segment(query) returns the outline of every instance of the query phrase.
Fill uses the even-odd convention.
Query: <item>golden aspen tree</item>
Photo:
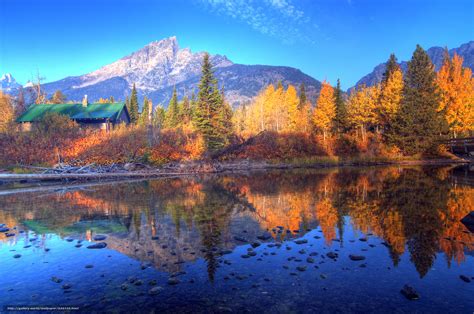
[[[440,90],[441,97],[440,104],[438,111],[444,113],[446,120],[453,135],[455,137],[459,134],[471,132],[474,130],[474,81],[471,69],[467,68],[463,68],[463,58],[455,54],[451,60],[446,52],[443,64],[437,74],[436,82]]]
[[[272,109],[274,121],[274,128],[273,128],[276,132],[280,132],[283,128],[283,127],[286,122],[287,118],[287,109],[285,105],[285,91],[280,81],[273,95],[272,100]]]
[[[283,129],[285,130],[294,132],[300,130],[299,122],[300,116],[299,103],[299,99],[298,94],[296,89],[293,85],[289,85],[285,93],[284,104],[287,110],[288,119],[286,124]]]
[[[322,86],[319,97],[317,101],[316,106],[313,112],[313,122],[316,129],[322,131],[324,140],[326,140],[327,135],[333,126],[333,124],[336,114],[336,107],[334,95],[334,90],[332,86],[328,83],[325,80],[322,84]]]
[[[377,107],[378,121],[377,125],[381,126],[382,130],[387,130],[390,126],[390,125],[394,120],[400,107],[401,102],[402,98],[403,84],[403,75],[401,70],[398,68],[391,73],[390,73],[385,82],[381,85],[381,89],[380,94],[379,103]]]
[[[369,87],[361,86],[351,93],[349,97],[347,111],[348,117],[348,121],[356,130],[359,129],[361,133],[361,139],[365,142],[367,138],[366,133],[368,128],[376,123],[377,121],[376,105],[379,93],[379,86],[375,86]]]

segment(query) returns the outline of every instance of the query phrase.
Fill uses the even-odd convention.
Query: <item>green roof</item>
[[[81,103],[63,104],[38,104],[30,106],[26,112],[17,119],[17,122],[33,122],[38,121],[47,113],[56,113],[69,116],[70,119],[78,121],[85,120],[101,120],[108,119],[112,122],[116,121],[120,116],[125,107],[125,103],[121,102],[122,103],[95,103],[89,104],[85,107]]]

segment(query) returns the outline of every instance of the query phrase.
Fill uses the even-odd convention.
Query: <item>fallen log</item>
[[[109,179],[124,178],[143,178],[164,177],[178,175],[191,175],[196,174],[191,172],[187,173],[181,172],[167,173],[155,171],[148,171],[144,172],[130,172],[108,173],[69,173],[47,174],[6,174],[0,173],[0,181],[10,182],[15,181],[50,181],[73,180]]]

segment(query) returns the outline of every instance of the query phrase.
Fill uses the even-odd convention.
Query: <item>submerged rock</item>
[[[300,266],[296,267],[297,270],[302,272],[305,271],[306,271],[307,267],[305,266]]]
[[[147,292],[151,295],[156,295],[160,293],[160,292],[164,290],[162,287],[157,286],[152,288]]]
[[[104,242],[101,242],[97,243],[87,246],[88,249],[102,249],[107,247],[107,244]]]
[[[173,277],[172,277],[170,278],[169,278],[167,283],[169,284],[167,285],[175,285],[179,283],[179,280],[177,278]]]
[[[365,256],[357,255],[351,255],[353,254],[349,255],[349,258],[353,261],[360,261],[365,260]]]
[[[16,259],[17,259],[21,257],[21,254],[16,254],[12,257]]]
[[[470,283],[471,281],[472,280],[468,277],[464,275],[460,275],[460,279],[467,283]]]
[[[306,239],[300,239],[293,241],[297,244],[304,244],[308,243],[308,240]]]
[[[102,241],[106,239],[108,237],[105,235],[95,235],[93,239],[95,240],[93,241]]]
[[[72,285],[68,283],[64,284],[63,283],[62,288],[65,290],[67,290],[72,288]]]
[[[405,285],[401,290],[400,292],[408,299],[411,300],[418,300],[420,297],[417,291],[412,287],[408,285]]]
[[[266,241],[270,239],[271,239],[271,234],[267,232],[261,235],[257,236],[257,239],[264,241]]]
[[[259,242],[254,242],[250,245],[254,248],[258,247],[262,244]]]
[[[241,242],[248,242],[248,240],[242,237],[236,236],[235,235],[234,240]]]
[[[332,259],[336,259],[338,256],[338,254],[334,252],[330,251],[332,252],[329,252],[325,255],[328,257]]]
[[[55,276],[54,276],[50,279],[54,282],[57,283],[61,283],[63,280]]]

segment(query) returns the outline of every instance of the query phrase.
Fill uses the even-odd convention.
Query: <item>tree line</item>
[[[359,86],[350,91],[349,96],[343,93],[338,79],[336,88],[324,81],[314,106],[308,101],[303,83],[300,87],[298,96],[294,86],[290,85],[285,89],[280,82],[276,87],[270,85],[260,92],[251,104],[239,107],[233,115],[236,133],[249,135],[264,131],[289,132],[305,132],[322,135],[324,141],[329,138],[334,138],[346,133],[355,133],[362,142],[367,141],[367,132],[381,134],[384,143],[400,148],[404,154],[411,155],[435,151],[440,140],[449,135],[453,137],[472,134],[474,130],[474,82],[471,69],[462,67],[463,59],[457,55],[451,58],[446,50],[442,67],[437,73],[430,59],[422,47],[418,46],[408,64],[408,68],[404,76],[394,54],[390,56],[381,82],[373,86]]]
[[[224,89],[215,78],[208,54],[204,55],[197,95],[185,96],[179,101],[175,87],[166,109],[160,105],[153,107],[152,101],[145,96],[140,111],[137,90],[135,84],[126,102],[132,125],[153,126],[159,129],[172,129],[198,133],[203,137],[207,151],[220,149],[243,138],[247,138],[265,131],[280,133],[300,133],[320,137],[323,143],[334,141],[350,133],[363,143],[373,134],[379,136],[385,145],[396,147],[405,155],[436,152],[440,140],[449,136],[453,137],[470,135],[474,130],[474,82],[471,69],[462,67],[463,58],[455,54],[451,59],[446,49],[442,66],[437,73],[429,57],[421,47],[417,46],[404,75],[394,54],[389,57],[381,82],[373,86],[358,86],[346,94],[341,89],[339,79],[334,87],[326,81],[322,82],[320,92],[314,104],[307,98],[305,85],[301,84],[298,88],[290,84],[285,88],[281,82],[265,87],[250,103],[242,105],[233,110],[225,98]],[[21,94],[16,98],[16,107],[9,96],[0,93],[0,132],[4,131],[23,107]],[[47,102],[52,103],[64,103],[67,98],[58,90]],[[115,102],[113,97],[107,99],[99,99],[101,103]]]

